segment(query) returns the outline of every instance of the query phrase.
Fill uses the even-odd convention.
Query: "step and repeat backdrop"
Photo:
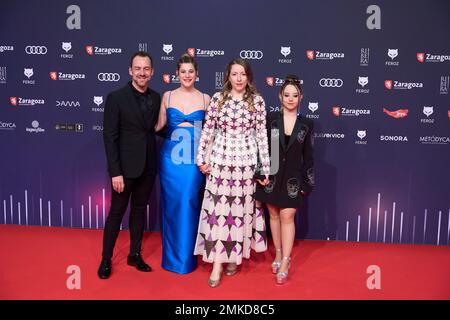
[[[5,224],[102,229],[109,209],[110,187],[102,138],[104,106],[107,94],[129,82],[128,68],[130,56],[137,50],[148,51],[154,58],[155,73],[150,86],[160,93],[177,88],[176,61],[185,51],[196,58],[199,65],[197,88],[211,95],[222,88],[225,66],[234,57],[247,58],[253,69],[257,88],[266,101],[268,112],[279,112],[278,91],[286,74],[297,74],[302,80],[305,94],[301,104],[301,114],[315,121],[315,151],[316,189],[296,216],[297,238],[379,242],[448,245],[450,230],[450,2],[443,0],[428,1],[293,1],[142,1],[132,0],[24,1],[2,0],[0,7],[0,223]],[[148,202],[146,230],[160,230],[160,190],[158,181]],[[126,216],[122,228],[129,227]]]

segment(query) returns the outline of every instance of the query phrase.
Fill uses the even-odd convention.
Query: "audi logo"
[[[240,57],[243,59],[262,59],[263,55],[263,52],[258,50],[244,50],[240,51]]]
[[[98,80],[101,81],[119,81],[120,79],[120,75],[117,73],[99,73],[98,76]]]
[[[47,47],[45,46],[27,46],[25,47],[25,51],[27,54],[31,54],[44,55],[47,53]]]
[[[327,78],[323,78],[321,79],[320,79],[319,83],[321,87],[342,87],[343,83],[343,80],[341,79]]]

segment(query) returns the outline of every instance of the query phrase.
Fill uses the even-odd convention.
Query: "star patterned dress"
[[[199,224],[194,254],[202,256],[203,261],[211,263],[215,261],[225,263],[234,263],[241,264],[243,258],[250,258],[250,249],[260,252],[267,250],[266,230],[263,209],[255,209],[254,196],[256,181],[254,177],[259,155],[262,173],[268,175],[270,165],[267,135],[265,102],[260,95],[253,95],[254,111],[249,110],[248,103],[243,100],[228,99],[219,110],[218,104],[223,95],[219,92],[212,97],[206,113],[204,126],[200,138],[197,159],[198,166],[208,162],[212,173],[207,174],[205,192],[201,209]],[[208,153],[210,143],[214,144]]]

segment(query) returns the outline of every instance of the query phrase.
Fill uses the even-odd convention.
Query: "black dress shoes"
[[[111,266],[111,259],[102,259],[101,263],[98,270],[98,275],[100,279],[107,279],[110,277],[112,269]]]
[[[135,254],[137,255],[129,255],[127,259],[127,264],[131,266],[135,266],[137,270],[144,272],[151,272],[152,270],[152,268],[147,264],[145,262],[140,254]]]

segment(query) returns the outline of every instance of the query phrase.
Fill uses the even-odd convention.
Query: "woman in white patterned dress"
[[[267,139],[265,102],[252,83],[253,77],[250,65],[245,60],[235,59],[228,64],[225,74],[225,81],[223,90],[214,94],[208,107],[198,149],[197,164],[201,172],[207,175],[205,192],[201,210],[196,244],[194,254],[202,255],[203,261],[214,264],[208,282],[211,287],[216,287],[220,282],[223,268],[221,263],[228,263],[225,275],[234,275],[243,258],[250,258],[250,249],[260,252],[267,250],[266,231],[263,210],[255,209],[254,196],[256,180],[254,178],[259,154],[262,173],[266,178],[257,182],[263,185],[267,184],[270,164]]]

